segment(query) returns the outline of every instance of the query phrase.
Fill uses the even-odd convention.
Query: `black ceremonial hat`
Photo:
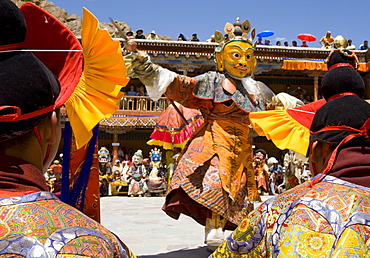
[[[26,22],[20,10],[14,3],[9,0],[0,0],[0,67],[0,141],[2,141],[25,133],[31,130],[45,115],[36,113],[40,110],[53,106],[60,92],[60,86],[58,80],[50,70],[38,59],[30,51],[24,51],[23,46],[26,35]]]
[[[346,92],[350,92],[355,93],[358,97],[363,97],[365,86],[363,79],[357,71],[357,58],[354,52],[344,49],[334,49],[326,60],[327,63],[328,71],[325,75],[322,80],[322,90],[324,98],[328,101],[330,97],[342,93]]]

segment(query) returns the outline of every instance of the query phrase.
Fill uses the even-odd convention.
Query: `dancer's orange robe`
[[[259,201],[260,197],[257,191],[252,163],[253,154],[250,134],[248,112],[264,110],[264,103],[262,97],[258,95],[249,95],[242,85],[230,84],[233,80],[226,79],[224,75],[216,72],[212,72],[192,78],[178,75],[173,82],[169,85],[165,94],[169,98],[174,100],[187,107],[201,110],[205,118],[205,122],[194,134],[185,147],[171,181],[170,189],[163,210],[172,217],[177,218],[183,213],[192,217],[203,226],[207,217],[211,217],[213,211],[237,226],[249,210],[248,205],[250,201]]]

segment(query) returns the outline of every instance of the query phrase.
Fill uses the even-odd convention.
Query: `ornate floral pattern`
[[[308,182],[298,186],[274,198],[269,199],[256,210],[245,218],[239,226],[212,255],[212,257],[369,257],[369,246],[370,216],[368,212],[370,205],[370,189],[347,182],[327,175],[323,181],[310,188]]]
[[[72,207],[62,202],[52,194],[48,192],[37,192],[21,196],[0,199],[0,257],[7,257],[73,257],[135,257],[127,247],[122,242],[106,229],[98,223],[91,219]]]
[[[233,224],[237,226],[250,210],[249,202],[260,201],[260,197],[257,190],[254,177],[252,162],[253,153],[249,133],[249,127],[248,112],[262,108],[248,101],[248,94],[242,85],[238,85],[234,94],[230,94],[222,88],[222,84],[225,79],[223,73],[211,72],[194,78],[179,76],[167,87],[166,96],[178,102],[187,107],[201,109],[205,119],[204,124],[195,131],[185,147],[184,152],[178,164],[171,181],[170,192],[179,188],[185,191],[189,197],[209,210],[220,215]],[[263,101],[259,95],[253,98],[263,107]],[[175,205],[171,205],[171,211],[175,210]],[[180,207],[178,212],[183,212]]]

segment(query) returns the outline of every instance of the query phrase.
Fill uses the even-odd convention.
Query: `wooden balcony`
[[[118,105],[119,109],[115,113],[115,115],[124,116],[158,116],[170,105],[170,101],[165,97],[161,97],[158,101],[154,101],[146,96],[124,96],[120,101]]]
[[[137,130],[142,132],[146,130],[152,131],[156,124],[157,120],[164,110],[170,105],[170,101],[166,97],[161,97],[158,101],[154,101],[147,96],[124,96],[118,104],[119,108],[110,118],[101,120],[100,125],[100,131],[104,131],[111,134],[121,134],[127,132],[137,131]]]
[[[136,127],[141,128],[153,129],[155,125],[156,120],[162,113],[170,104],[170,102],[166,97],[161,97],[158,101],[154,101],[146,96],[124,96],[118,104],[119,107],[112,117],[108,119],[103,119],[100,123],[102,126],[102,128],[106,128],[108,123],[115,130],[117,130],[117,127],[121,127],[124,120],[130,121],[123,126],[129,128],[131,130]],[[61,112],[62,128],[64,128],[64,123],[67,118],[67,116],[65,108],[61,108]],[[152,121],[144,125],[137,120],[141,120],[148,121]]]
[[[300,87],[306,91],[308,96],[313,96],[314,100],[318,98],[318,94],[320,87],[322,78],[326,72],[319,69],[285,69],[283,65],[284,61],[291,60],[313,62],[323,62],[331,51],[327,49],[293,47],[261,46],[257,45],[255,51],[255,55],[257,59],[257,65],[255,73],[255,79],[263,82],[267,85],[276,93],[281,92],[285,90],[286,85],[290,85],[294,88]],[[149,55],[154,63],[177,73],[189,76],[195,76],[212,70],[216,70],[214,59],[214,49],[219,44],[208,42],[172,41],[158,40],[154,41],[148,40],[136,40],[139,50],[146,51]],[[145,96],[124,96],[118,104],[119,108],[111,118],[100,122],[101,126],[106,128],[111,127],[116,130],[124,126],[126,130],[147,129],[153,129],[157,119],[170,103],[165,97],[156,102]],[[365,70],[359,72],[364,80],[366,87],[365,97],[370,99],[370,50],[354,50],[357,56],[362,65],[366,65]],[[137,86],[142,86],[142,83],[136,78],[130,78],[130,84]],[[123,41],[119,38],[114,39],[118,41]],[[125,50],[122,55],[128,54]]]

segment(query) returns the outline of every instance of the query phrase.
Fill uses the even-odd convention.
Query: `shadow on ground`
[[[207,247],[203,246],[205,247],[201,247],[194,249],[178,250],[162,254],[150,255],[138,255],[137,258],[160,258],[158,257],[165,258],[190,258],[188,257],[195,258],[208,258],[211,253],[207,251]]]

